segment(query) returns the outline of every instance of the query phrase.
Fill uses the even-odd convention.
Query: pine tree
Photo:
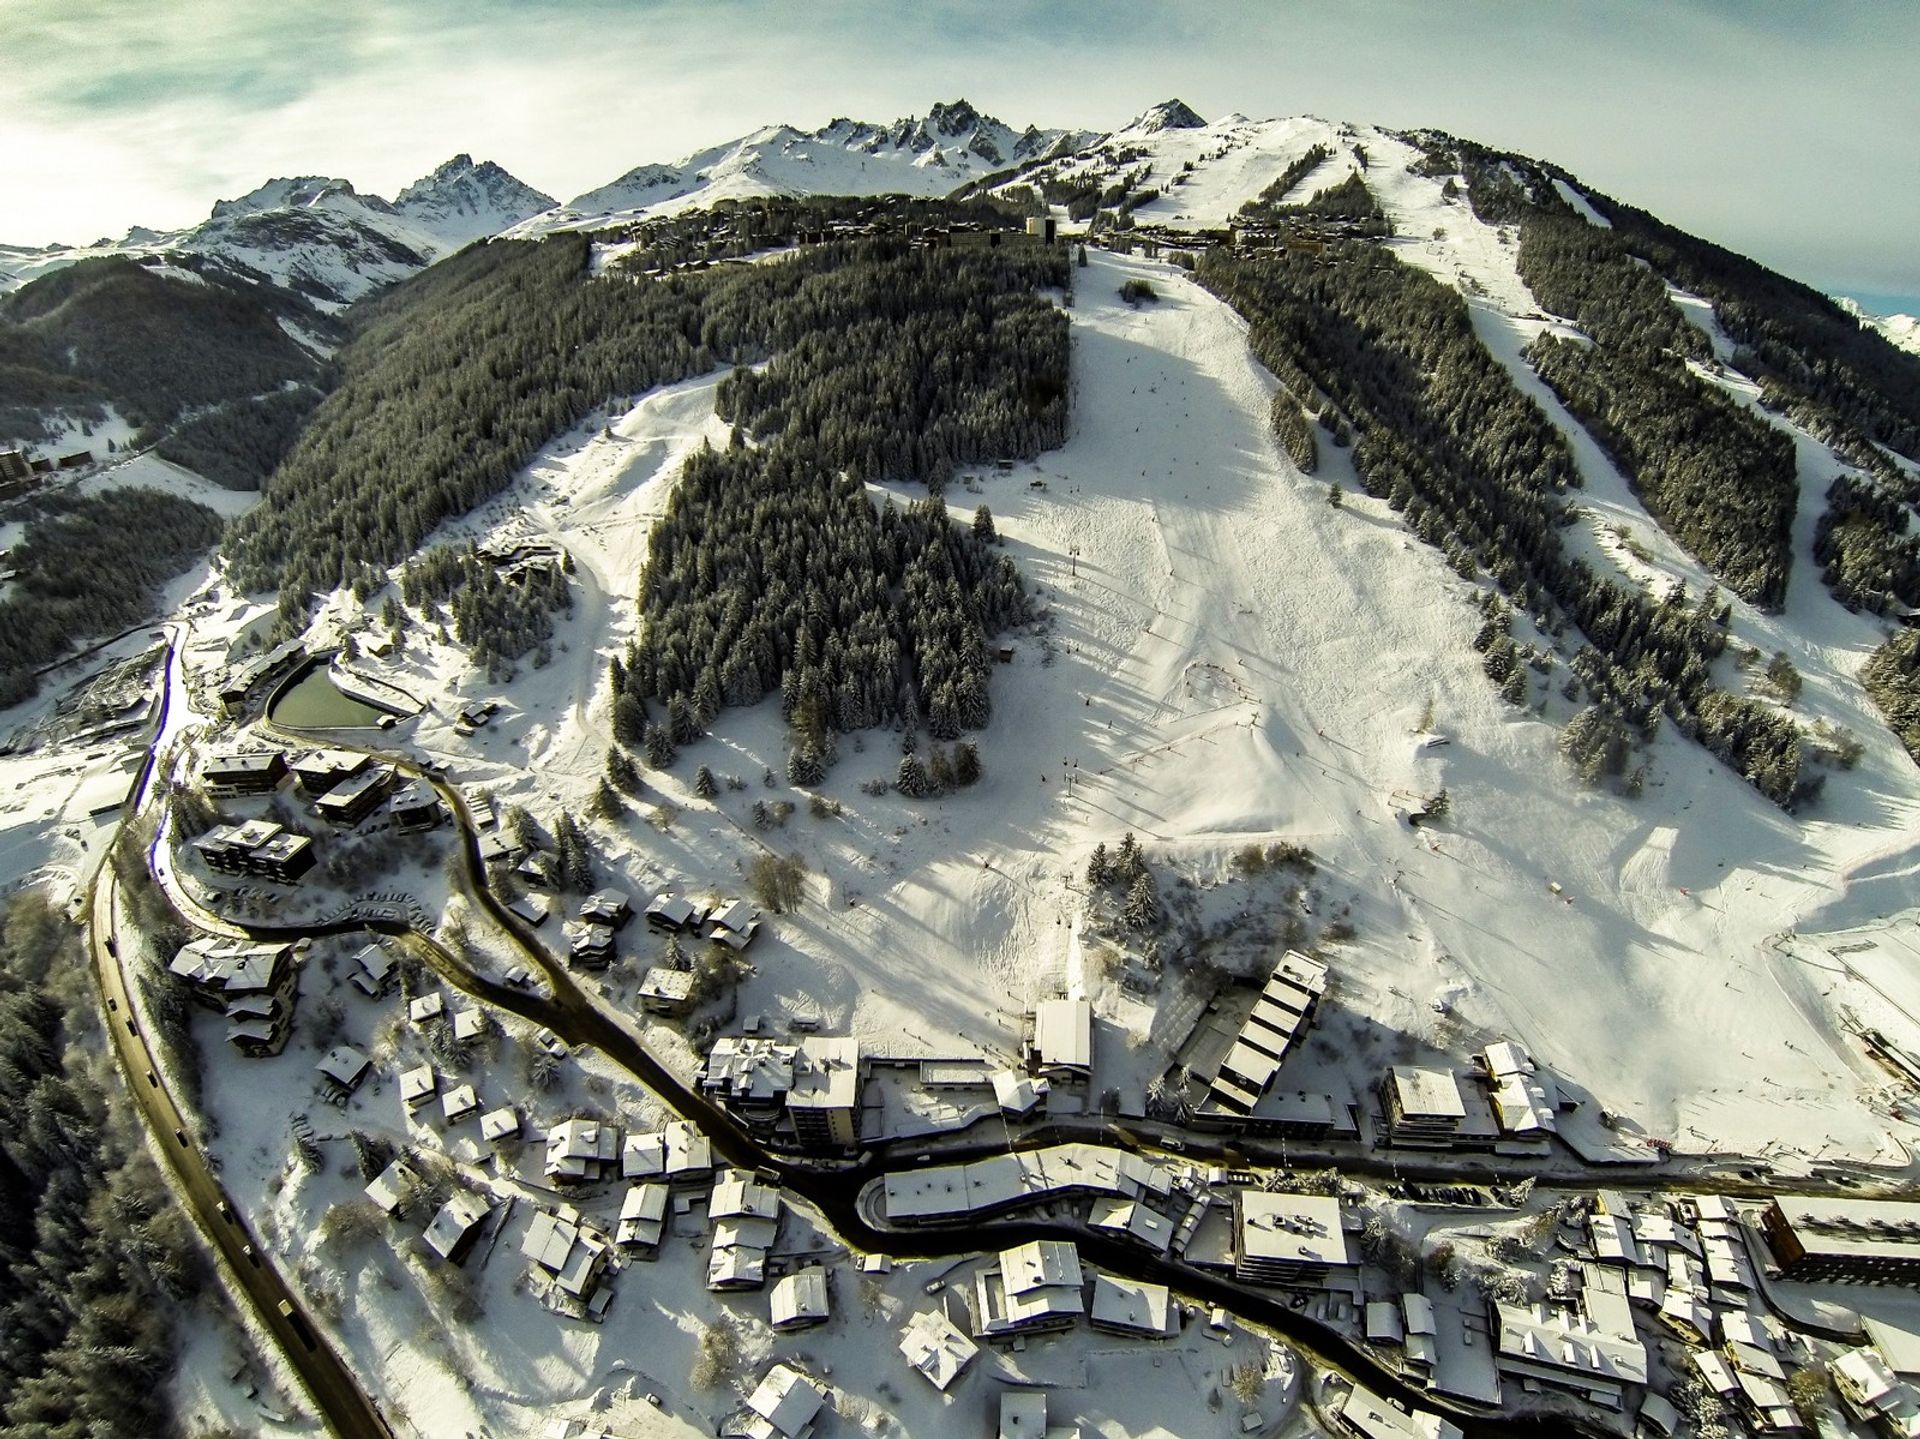
[[[1144,932],[1157,927],[1161,919],[1161,907],[1152,875],[1142,869],[1135,877],[1129,889],[1123,914],[1123,922],[1132,930]]]
[[[586,837],[569,812],[563,810],[557,816],[554,827],[558,866],[558,878],[563,888],[581,893],[592,889],[593,871],[591,854]]]
[[[1144,868],[1137,841],[1132,831],[1128,831],[1124,835],[1116,856],[1113,871],[1114,876],[1123,882],[1130,883]]]
[[[693,786],[695,794],[700,798],[711,801],[717,797],[718,786],[709,767],[703,764],[697,769]]]
[[[615,702],[613,714],[613,727],[617,741],[630,749],[638,749],[644,742],[649,723],[645,705],[637,696],[629,692],[622,692]]]
[[[928,777],[931,792],[935,794],[945,794],[953,788],[955,783],[955,772],[948,752],[943,746],[933,746],[929,759]]]
[[[1531,693],[1526,666],[1515,663],[1509,671],[1501,687],[1502,698],[1514,706],[1525,706]]]
[[[617,746],[611,746],[608,750],[606,760],[606,773],[615,788],[626,794],[635,795],[641,792],[643,785],[638,769],[633,760],[625,751]]]
[[[623,817],[625,808],[619,793],[608,779],[603,777],[599,783],[592,804],[592,812],[596,817],[608,822],[616,822]]]
[[[982,777],[982,768],[977,747],[969,742],[961,742],[954,750],[954,779],[959,786],[966,787],[975,784]]]
[[[825,763],[819,751],[809,744],[789,750],[787,766],[787,778],[789,783],[798,786],[811,787],[819,785],[825,777]]]
[[[901,759],[896,778],[895,787],[901,793],[912,798],[925,797],[929,791],[929,782],[925,769],[917,756],[909,754]]]
[[[994,543],[997,539],[997,533],[989,507],[983,503],[975,511],[972,522],[972,535],[984,543]]]
[[[663,769],[670,767],[678,755],[672,735],[666,727],[656,722],[646,726],[644,743],[645,761],[650,768]]]
[[[1096,887],[1105,887],[1113,877],[1112,864],[1104,842],[1099,842],[1090,858],[1086,874],[1087,883]]]
[[[692,706],[683,694],[676,693],[671,697],[668,707],[668,725],[673,742],[677,745],[691,744],[699,738],[702,732]]]

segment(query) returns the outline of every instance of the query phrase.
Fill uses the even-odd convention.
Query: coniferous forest
[[[831,734],[890,723],[946,741],[989,721],[987,637],[1026,616],[1027,602],[1014,566],[992,548],[990,525],[979,531],[950,522],[936,495],[959,462],[1037,454],[1065,437],[1068,351],[1066,318],[1036,290],[1069,286],[1065,252],[1023,246],[966,252],[878,250],[819,285],[813,324],[762,372],[739,371],[722,386],[716,407],[738,426],[733,446],[692,456],[654,534],[639,598],[645,630],[624,668],[620,706],[622,738],[636,744],[657,724],[675,745],[695,736],[724,705],[749,705],[778,688],[804,772],[831,757]],[[919,481],[937,493],[906,507],[876,504],[864,486],[879,481]],[[648,713],[648,702],[665,706],[664,725]]]
[[[208,507],[161,491],[122,487],[83,497],[68,491],[35,497],[20,506],[26,522],[23,539],[8,552],[7,563],[17,573],[0,605],[0,709],[33,695],[38,687],[34,672],[89,638],[107,635],[138,623],[151,614],[158,587],[181,572],[219,541],[223,521]]]
[[[1564,439],[1479,342],[1461,296],[1367,242],[1333,242],[1317,255],[1280,253],[1247,260],[1209,251],[1197,271],[1200,280],[1248,319],[1253,352],[1297,395],[1323,396],[1326,422],[1351,429],[1356,467],[1370,493],[1387,499],[1422,539],[1444,550],[1462,574],[1484,569],[1525,612],[1546,618],[1549,628],[1577,625],[1587,643],[1570,664],[1590,703],[1646,734],[1664,715],[1779,804],[1790,805],[1807,794],[1797,727],[1768,708],[1714,687],[1707,668],[1726,642],[1711,598],[1689,606],[1675,593],[1658,602],[1604,579],[1567,554],[1557,531],[1566,520],[1564,495],[1579,481]],[[1510,660],[1511,637],[1488,636],[1489,661]],[[1507,662],[1496,679],[1507,685],[1518,671]]]
[[[187,1221],[141,1144],[135,1120],[108,1102],[116,1087],[101,1041],[78,930],[36,893],[13,898],[0,921],[0,1430],[11,1439],[140,1439],[177,1432],[170,1411],[174,1302],[196,1291],[203,1267]]]

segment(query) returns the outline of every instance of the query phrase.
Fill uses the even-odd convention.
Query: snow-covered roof
[[[1461,1439],[1462,1431],[1448,1420],[1428,1411],[1408,1412],[1362,1385],[1356,1383],[1339,1410],[1340,1418],[1361,1439]]]
[[[780,1205],[779,1187],[761,1182],[750,1170],[729,1169],[721,1172],[716,1181],[709,1204],[709,1217],[714,1220],[737,1217],[777,1219]]]
[[[911,1366],[939,1390],[945,1391],[978,1354],[978,1345],[954,1325],[942,1309],[916,1312],[905,1326],[898,1348]]]
[[[449,1259],[469,1233],[485,1220],[492,1211],[486,1201],[476,1195],[461,1192],[453,1195],[436,1214],[424,1233],[425,1242],[443,1259]]]
[[[1342,1223],[1340,1201],[1330,1196],[1273,1193],[1252,1189],[1236,1190],[1236,1254],[1243,1259],[1346,1266],[1354,1262]]]
[[[371,1065],[369,1057],[351,1046],[341,1045],[331,1049],[315,1066],[323,1076],[346,1089],[352,1090],[362,1081]]]
[[[522,1124],[518,1113],[510,1104],[488,1112],[481,1117],[481,1133],[484,1140],[491,1143],[518,1136]]]
[[[1566,1310],[1496,1303],[1497,1348],[1503,1356],[1542,1366],[1566,1370],[1583,1378],[1609,1380],[1623,1384],[1645,1384],[1648,1372],[1645,1348],[1630,1331],[1624,1334],[1604,1332],[1585,1315]]]
[[[1035,1007],[1033,1050],[1039,1067],[1090,1070],[1092,1061],[1091,1002],[1083,996],[1040,1001]]]
[[[1165,1337],[1176,1331],[1177,1323],[1168,1287],[1104,1273],[1095,1276],[1090,1316],[1093,1323],[1153,1337]]]
[[[784,1364],[777,1364],[765,1377],[747,1400],[748,1408],[768,1421],[785,1439],[797,1439],[806,1432],[825,1403],[825,1390],[809,1377]]]
[[[1437,1119],[1462,1119],[1466,1112],[1455,1075],[1449,1070],[1395,1065],[1389,1072],[1400,1112],[1410,1117]]]
[[[365,1194],[386,1213],[392,1214],[404,1204],[418,1177],[404,1159],[395,1157],[364,1189]]]
[[[776,1282],[770,1294],[770,1316],[775,1328],[797,1324],[824,1321],[830,1316],[828,1285],[825,1270],[818,1266],[808,1266],[788,1275]]]

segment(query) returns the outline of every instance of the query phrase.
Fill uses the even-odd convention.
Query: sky
[[[1230,111],[1432,127],[1558,162],[1594,187],[1874,309],[1920,311],[1920,88],[1920,4],[1900,0],[1247,0],[975,0],[697,0],[0,0],[0,54],[8,58],[8,94],[0,110],[0,243],[86,242],[139,224],[172,229],[274,176],[324,173],[388,196],[457,152],[491,160],[563,200],[645,162],[670,160],[776,121],[813,128],[840,114],[883,122],[962,95],[1009,123],[1105,130],[1174,95],[1210,119]]]

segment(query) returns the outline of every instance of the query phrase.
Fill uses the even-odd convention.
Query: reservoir
[[[272,722],[292,729],[376,728],[383,716],[383,711],[344,694],[335,686],[328,672],[328,660],[324,657],[314,659],[292,680],[286,684],[269,706],[268,717]]]

